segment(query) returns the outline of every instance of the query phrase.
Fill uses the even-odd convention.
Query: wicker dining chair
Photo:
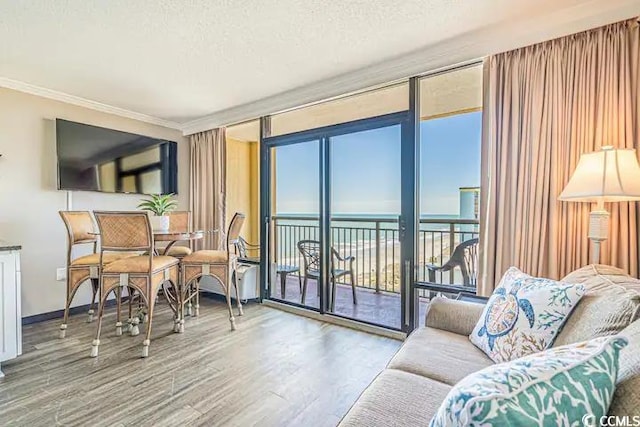
[[[357,297],[355,277],[353,264],[355,260],[355,256],[348,256],[342,257],[336,249],[332,247],[331,252],[330,278],[331,286],[331,291],[330,310],[334,312],[335,306],[337,283],[337,278],[349,275],[351,284],[352,290],[353,305],[357,305]],[[307,288],[307,282],[309,278],[319,281],[320,277],[320,270],[321,242],[313,240],[302,240],[297,243],[298,250],[302,256],[304,261],[304,274],[301,301],[301,305],[305,303]],[[349,263],[348,268],[344,269],[338,268],[340,262]]]
[[[92,288],[92,298],[90,307],[88,311],[88,322],[93,322],[95,300],[99,290],[100,254],[97,253],[98,237],[93,219],[89,211],[58,211],[67,229],[66,296],[64,314],[59,334],[60,338],[65,338],[66,334],[71,303],[81,285],[89,281]],[[124,258],[137,255],[138,253],[122,252],[107,254],[104,258],[105,264]],[[88,244],[92,245],[93,249],[91,254],[73,258],[73,249],[78,245],[85,245]]]
[[[183,232],[192,230],[191,211],[174,211],[169,213],[168,212],[169,220],[169,232]],[[188,246],[177,245],[173,245],[168,249],[161,253],[164,255],[172,256],[180,259],[192,253],[192,249]]]
[[[104,308],[109,293],[115,291],[117,299],[121,298],[122,287],[134,289],[142,304],[146,307],[148,320],[146,327],[146,336],[143,342],[142,357],[148,357],[156,294],[165,283],[169,283],[177,296],[178,292],[179,259],[168,256],[155,256],[153,252],[154,242],[153,235],[148,216],[145,212],[94,212],[95,217],[100,231],[101,241],[100,262],[101,268],[100,279],[101,283],[98,316],[98,325],[95,338],[92,344],[91,356],[96,357],[98,353]],[[118,260],[108,264],[104,263],[106,252],[143,251],[147,254]],[[122,335],[122,323],[117,318],[116,335]],[[174,331],[176,330],[179,309],[176,305]],[[136,317],[134,327],[137,327]]]
[[[184,306],[190,304],[191,300],[195,300],[195,316],[199,316],[199,279],[204,276],[212,276],[219,281],[225,293],[229,314],[229,320],[231,324],[231,330],[235,330],[236,326],[231,301],[231,284],[235,287],[238,316],[244,315],[237,282],[237,256],[234,252],[240,237],[240,232],[245,221],[245,215],[236,212],[229,225],[226,240],[226,250],[202,250],[196,251],[182,259],[181,264],[182,279],[180,305],[181,304],[180,331],[184,330]]]

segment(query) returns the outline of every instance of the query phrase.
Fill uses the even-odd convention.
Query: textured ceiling
[[[0,0],[0,76],[140,113],[181,123],[359,69],[489,28],[525,21],[533,16],[547,16],[576,7],[607,8],[616,3],[630,4],[628,0],[336,0],[181,0],[120,0],[98,1],[74,0]]]

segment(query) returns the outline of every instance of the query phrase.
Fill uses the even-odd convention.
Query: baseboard
[[[22,318],[22,324],[23,326],[42,322],[55,319],[62,319],[64,315],[64,309],[48,312],[25,317]],[[201,295],[205,298],[224,302],[226,301],[226,296],[207,291],[201,291]],[[85,313],[89,310],[91,304],[87,304],[70,308],[70,315],[75,315]],[[107,301],[106,306],[109,307],[115,306],[116,302],[114,298]],[[257,299],[247,300],[246,302],[257,302]],[[96,306],[96,312],[97,310],[97,304]]]
[[[23,326],[46,321],[54,319],[62,319],[64,315],[64,309],[48,312],[25,317],[22,318],[22,324]],[[83,313],[87,313],[90,307],[90,303],[85,305],[83,305],[70,308],[69,313],[70,315],[74,315]],[[107,301],[106,306],[109,307],[114,306],[116,303],[115,299],[111,299]],[[95,308],[97,313],[97,303]]]

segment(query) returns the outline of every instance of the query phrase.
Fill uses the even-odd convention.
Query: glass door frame
[[[319,183],[321,262],[320,280],[318,284],[321,288],[319,310],[320,314],[344,317],[328,311],[328,282],[331,244],[330,215],[331,176],[330,171],[330,138],[341,135],[397,125],[401,127],[400,165],[401,175],[401,203],[399,227],[400,251],[401,306],[400,310],[402,331],[409,332],[414,328],[415,308],[413,302],[413,288],[417,239],[418,201],[419,121],[418,78],[410,78],[409,83],[409,110],[276,136],[270,136],[270,117],[261,117],[260,166],[260,222],[261,226],[260,241],[261,247],[266,249],[261,251],[260,278],[261,287],[260,300],[269,299],[307,309],[313,309],[299,304],[271,297],[269,288],[271,264],[270,234],[272,211],[272,163],[271,148],[314,140],[319,141],[320,178]],[[357,319],[347,318],[358,322],[367,323]],[[372,325],[393,329],[383,325]]]

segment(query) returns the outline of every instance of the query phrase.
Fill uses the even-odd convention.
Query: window
[[[474,286],[477,272],[477,246],[473,247],[474,241],[478,236],[479,222],[480,149],[482,122],[482,67],[478,65],[420,79],[420,214],[418,266],[418,279],[422,281],[434,281],[438,283]],[[454,250],[465,242],[471,246],[465,253],[471,265],[447,270],[436,268],[445,264],[454,255]]]

